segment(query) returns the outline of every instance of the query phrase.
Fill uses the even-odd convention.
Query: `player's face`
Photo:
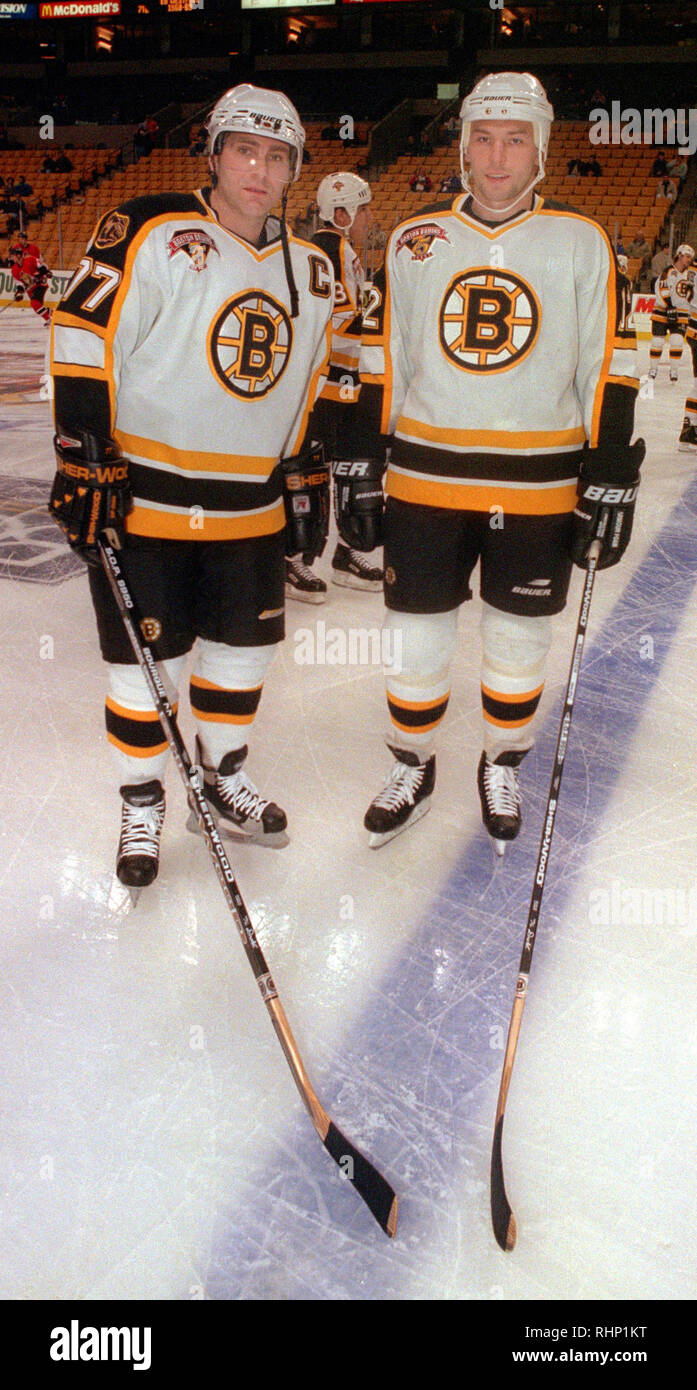
[[[686,269],[692,264],[692,257],[686,253],[676,257],[675,264],[676,269],[680,272]]]
[[[368,205],[364,205],[356,212],[349,235],[353,245],[357,249],[364,246],[372,220],[370,208]]]
[[[267,216],[280,201],[284,186],[290,181],[292,152],[288,144],[268,137],[231,132],[227,135],[220,153],[210,157],[211,170],[217,175],[217,184],[212,195],[212,204],[223,225],[249,240],[257,241]]]
[[[517,198],[521,196],[532,182],[538,172],[538,153],[535,143],[532,123],[519,121],[476,121],[472,123],[466,157],[470,167],[470,181],[475,200],[480,199],[483,204],[492,209],[513,209]]]

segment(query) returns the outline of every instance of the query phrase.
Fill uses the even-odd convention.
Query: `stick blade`
[[[496,1122],[492,1149],[490,1194],[492,1223],[496,1240],[503,1251],[508,1252],[514,1248],[517,1236],[516,1222],[505,1189],[502,1153],[503,1115]]]
[[[350,1181],[368,1207],[377,1222],[389,1237],[393,1237],[396,1231],[398,1215],[398,1200],[393,1188],[379,1172],[330,1120],[327,1134],[323,1142],[326,1149]]]

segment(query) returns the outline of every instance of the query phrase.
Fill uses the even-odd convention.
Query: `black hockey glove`
[[[382,482],[384,462],[373,459],[338,460],[333,465],[334,501],[337,526],[342,539],[351,549],[368,552],[382,544],[384,504]]]
[[[100,563],[97,541],[101,532],[108,527],[113,548],[120,548],[124,530],[124,521],[132,505],[132,493],[129,480],[129,460],[120,456],[116,444],[89,431],[77,429],[59,432],[54,439],[57,463],[57,470],[49,503],[49,511],[65,535],[70,546],[89,564],[96,566]]]
[[[645,454],[645,442],[640,438],[627,448],[620,467],[617,459],[608,461],[607,451],[595,449],[588,450],[581,468],[578,487],[578,499],[573,516],[571,553],[574,564],[587,570],[587,554],[593,539],[600,539],[602,544],[597,569],[605,569],[619,562],[629,543],[639,482],[639,470]],[[616,481],[609,481],[614,473]]]
[[[327,540],[329,525],[329,471],[324,459],[323,445],[314,443],[301,454],[282,460],[284,479],[284,497],[286,516],[286,533],[285,540],[286,556],[292,556],[302,552],[307,565],[321,555]]]

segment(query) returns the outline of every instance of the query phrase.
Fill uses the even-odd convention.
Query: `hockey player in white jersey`
[[[57,466],[50,508],[73,548],[85,558],[109,684],[105,722],[120,776],[123,815],[116,873],[130,889],[148,885],[157,874],[165,801],[162,785],[168,748],[142,674],[135,663],[95,547],[100,530],[108,525],[120,536],[127,576],[143,619],[144,634],[176,691],[187,652],[196,646],[189,691],[207,799],[222,830],[274,847],[287,843],[285,812],[259,793],[242,766],[266,674],[284,630],[285,553],[320,553],[326,539],[329,499],[328,470],[305,445],[310,411],[324,379],[330,348],[333,277],[331,264],[319,250],[289,237],[285,223],[270,215],[301,168],[304,134],[297,111],[283,94],[243,84],[224,94],[208,119],[210,185],[190,193],[157,194],[128,201],[102,217],[54,318],[52,340]]]
[[[539,81],[529,74],[499,73],[483,78],[461,105],[463,196],[403,221],[389,237],[384,272],[364,312],[361,397],[368,449],[377,431],[392,444],[386,478],[385,539],[386,626],[402,653],[401,670],[385,672],[393,770],[364,818],[376,848],[425,813],[435,785],[434,737],[447,709],[460,606],[471,596],[470,578],[478,560],[483,604],[481,686],[484,743],[477,776],[483,821],[499,852],[521,825],[518,768],[533,741],[533,724],[543,689],[551,616],[564,607],[573,562],[584,567],[589,544],[604,522],[600,569],[617,563],[629,542],[644,443],[631,444],[637,384],[635,333],[626,326],[613,249],[604,230],[586,215],[543,198],[534,189],[542,178],[553,112]]]
[[[324,446],[326,458],[331,459],[337,490],[356,456],[356,418],[360,388],[359,373],[362,303],[366,275],[356,249],[364,246],[370,224],[371,191],[368,182],[352,172],[339,171],[323,178],[316,192],[321,223],[312,241],[331,259],[335,280],[332,346],[328,376],[313,416],[313,430]],[[363,590],[382,590],[382,567],[368,560],[356,541],[372,550],[376,543],[376,536],[356,536],[353,532],[337,543],[332,560],[332,579],[335,584]],[[326,600],[326,584],[301,558],[287,561],[286,594],[306,602],[320,603]]]
[[[685,321],[685,340],[690,354],[693,378],[686,397],[682,427],[678,441],[678,451],[692,453],[697,451],[697,267],[692,263],[683,271],[672,287],[671,298],[675,305],[676,310]]]
[[[651,318],[651,333],[649,378],[656,379],[665,342],[668,337],[670,382],[678,381],[678,365],[681,359],[687,319],[679,289],[677,297],[674,293],[684,279],[685,273],[694,260],[694,250],[689,244],[683,243],[678,247],[672,264],[666,268],[656,280],[654,309]]]

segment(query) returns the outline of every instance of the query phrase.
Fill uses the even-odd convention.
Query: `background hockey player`
[[[693,378],[686,397],[682,427],[678,441],[678,452],[697,452],[697,267],[691,263],[676,280],[671,291],[671,297],[679,314],[686,321],[685,339],[690,355]]]
[[[673,293],[694,259],[694,249],[684,242],[678,248],[672,264],[665,269],[657,279],[654,290],[655,298],[654,310],[651,316],[651,333],[649,377],[655,380],[667,336],[669,345],[670,379],[673,383],[678,380],[678,364],[682,356],[683,342],[687,324],[687,314]]]
[[[325,542],[329,500],[328,471],[303,450],[309,415],[329,358],[333,288],[332,266],[318,249],[289,239],[285,223],[270,215],[300,171],[305,135],[296,110],[283,94],[244,84],[224,94],[208,121],[211,186],[191,192],[138,197],[103,216],[55,317],[52,358],[58,468],[50,506],[70,543],[90,563],[89,580],[109,682],[105,724],[119,767],[123,805],[117,872],[123,882],[137,889],[156,877],[165,801],[162,783],[168,749],[141,672],[135,662],[94,549],[99,530],[108,525],[122,534],[125,570],[142,615],[145,634],[176,692],[187,652],[197,643],[189,697],[198,728],[197,760],[204,767],[206,796],[221,827],[270,846],[286,843],[286,813],[260,795],[242,768],[267,669],[284,632],[285,548],[318,554]]]
[[[471,595],[470,578],[478,560],[483,604],[481,688],[484,744],[477,775],[484,824],[499,848],[517,835],[521,822],[517,770],[533,741],[533,723],[543,689],[552,615],[564,608],[573,561],[582,566],[602,514],[605,524],[599,568],[616,564],[629,543],[643,442],[631,445],[637,384],[635,337],[623,320],[614,252],[605,231],[588,217],[538,197],[533,188],[542,179],[553,111],[539,82],[530,74],[502,73],[483,78],[461,105],[463,194],[440,210],[422,210],[393,230],[387,249],[381,301],[364,314],[363,408],[393,442],[386,478],[385,543],[386,626],[401,642],[402,670],[386,676],[393,772],[364,819],[376,847],[425,813],[435,784],[434,737],[447,709],[459,608]]]
[[[51,322],[51,310],[43,303],[51,277],[51,272],[44,262],[38,244],[29,242],[26,232],[18,232],[9,250],[9,257],[11,264],[11,273],[16,285],[14,299],[20,302],[26,294],[33,311],[47,324]]]
[[[320,225],[312,241],[331,259],[335,280],[332,348],[328,376],[313,416],[313,433],[323,442],[326,458],[331,460],[337,488],[341,486],[341,470],[347,471],[359,457],[356,435],[356,417],[360,387],[359,368],[362,299],[365,275],[357,249],[364,248],[369,228],[371,191],[368,183],[356,174],[341,171],[324,177],[317,190]],[[365,590],[382,590],[381,565],[369,562],[361,551],[339,539],[332,560],[332,579],[335,584]],[[287,594],[303,601],[318,603],[326,599],[326,583],[310,569],[304,558],[287,562]],[[378,537],[356,537],[365,542],[369,551],[374,548]]]

